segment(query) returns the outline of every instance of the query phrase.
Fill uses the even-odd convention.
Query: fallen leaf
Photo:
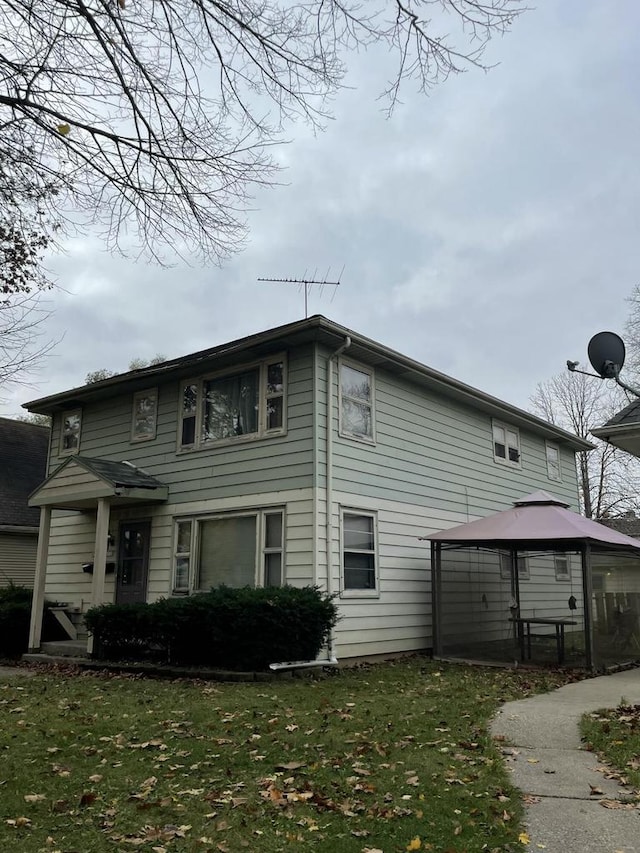
[[[518,837],[518,841],[522,844],[527,846],[530,842],[530,836],[525,832],[521,832]]]
[[[24,800],[29,803],[33,803],[42,801],[46,799],[46,796],[43,794],[28,794],[24,796]]]
[[[590,788],[590,796],[600,796],[604,795],[604,791],[598,787],[590,784],[589,786]]]
[[[421,849],[422,843],[420,837],[416,836],[409,843],[406,847],[406,851],[413,851]]]

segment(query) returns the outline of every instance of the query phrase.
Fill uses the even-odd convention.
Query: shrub
[[[191,597],[163,599],[148,605],[104,605],[87,612],[87,627],[95,635],[94,654],[102,659],[127,657],[142,658],[155,655],[168,662],[192,665],[196,664],[243,670],[262,670],[272,662],[315,659],[337,621],[337,609],[332,597],[314,587],[301,588],[286,586],[278,588],[240,588],[221,587]]]
[[[17,657],[26,652],[27,648],[33,591],[29,588],[11,583],[6,587],[0,588],[0,656],[11,657]],[[46,611],[47,606],[52,606],[54,602],[46,601],[43,625],[43,640],[67,637],[53,616]]]

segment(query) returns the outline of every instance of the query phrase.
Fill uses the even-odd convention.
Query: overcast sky
[[[259,283],[258,277],[338,276],[344,267],[339,288],[314,289],[310,295],[309,314],[318,313],[524,409],[537,383],[564,369],[567,357],[585,362],[588,338],[603,328],[621,332],[627,311],[625,300],[640,279],[640,4],[635,0],[538,0],[537,7],[519,19],[510,34],[492,44],[487,58],[499,67],[451,78],[425,98],[408,87],[393,117],[387,121],[376,98],[390,72],[383,55],[354,56],[347,89],[334,101],[335,120],[316,138],[303,126],[290,128],[291,142],[279,152],[285,185],[260,193],[250,216],[251,233],[245,250],[220,268],[189,267],[182,263],[168,269],[109,256],[91,236],[73,238],[49,266],[62,289],[47,297],[53,312],[45,333],[60,342],[30,386],[6,392],[0,413],[16,416],[23,401],[81,385],[87,372],[102,367],[124,371],[132,358],[174,357],[304,317],[304,295],[295,285]]]

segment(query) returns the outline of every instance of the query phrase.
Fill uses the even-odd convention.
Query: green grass
[[[581,733],[589,748],[597,752],[606,763],[611,765],[619,780],[636,790],[634,799],[640,799],[640,705],[630,705],[623,699],[618,707],[611,709],[605,709],[583,716],[581,723]]]
[[[554,687],[563,680],[562,675],[436,664],[420,657],[405,661],[345,670],[323,678],[242,684],[152,680],[144,678],[46,671],[29,678],[0,679],[0,849],[29,853],[124,853],[135,850],[156,853],[222,853],[226,851],[316,851],[324,853],[400,852],[409,849],[456,853],[517,850],[521,805],[509,784],[498,749],[485,728],[500,702]]]

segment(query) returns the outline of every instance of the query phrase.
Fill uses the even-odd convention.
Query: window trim
[[[79,453],[80,447],[82,428],[82,408],[74,408],[62,412],[60,428],[60,438],[59,455],[62,456],[76,455]],[[65,419],[76,414],[79,419],[79,423],[77,433],[77,443],[75,447],[69,448],[64,448],[65,428]]]
[[[571,562],[570,555],[565,553],[553,553],[554,562],[555,578],[557,582],[571,582]],[[558,562],[560,561],[565,562],[567,567],[566,573],[559,573],[558,568]]]
[[[133,443],[142,443],[156,439],[157,433],[158,405],[158,387],[152,388],[137,392],[133,394],[132,403],[131,432],[130,441]],[[136,404],[138,400],[145,397],[153,398],[154,402],[153,425],[152,433],[140,435],[136,435],[135,431],[136,419]]]
[[[203,374],[195,378],[186,379],[180,383],[178,402],[177,453],[198,451],[262,440],[268,438],[281,436],[287,434],[288,364],[286,353],[278,352],[267,357],[233,366],[226,369]],[[217,439],[202,440],[204,410],[204,383],[235,376],[255,369],[259,370],[258,383],[258,405],[257,432]],[[182,437],[184,418],[184,391],[189,386],[196,386],[195,423],[194,443],[182,444]],[[283,386],[282,393],[268,393],[268,366],[282,362],[283,378]],[[282,398],[282,426],[269,429],[267,425],[267,409],[269,399]]]
[[[528,554],[527,552],[517,552],[518,572],[518,581],[525,580],[530,580],[530,572]],[[500,569],[500,575],[503,580],[511,580],[511,551],[499,551]],[[522,565],[519,563],[522,559]]]
[[[370,445],[375,445],[376,441],[375,393],[375,372],[373,368],[350,359],[341,357],[338,363],[337,377],[338,383],[338,415],[339,419],[338,428],[339,435],[344,438]],[[342,381],[341,376],[343,367],[347,367],[364,374],[369,377],[370,390],[370,399],[369,404],[371,420],[371,436],[367,436],[351,433],[345,429],[343,421],[343,402]],[[344,395],[347,400],[351,399],[361,404],[364,402],[358,398],[352,398],[348,395]]]
[[[199,573],[200,526],[203,522],[240,517],[256,517],[256,544],[254,574],[254,587],[263,587],[265,578],[266,555],[277,552],[281,553],[281,585],[286,584],[286,525],[287,519],[286,506],[282,505],[262,507],[176,516],[174,518],[171,576],[171,589],[173,595],[190,595],[206,592],[207,588],[199,587]],[[176,582],[177,558],[185,553],[178,554],[178,534],[179,524],[191,522],[191,537],[190,542],[188,587],[177,587]],[[282,517],[281,549],[266,546],[266,516],[280,513]]]
[[[507,423],[496,419],[492,419],[491,424],[491,437],[494,463],[517,469],[522,469],[522,456],[520,432],[518,428]],[[499,456],[496,452],[495,429],[501,429],[504,431],[505,457]],[[517,446],[515,449],[518,455],[517,461],[509,459],[509,450],[512,446],[508,440],[508,433],[515,435],[517,440]]]
[[[559,445],[553,442],[545,441],[545,457],[547,468],[547,476],[550,481],[555,482],[562,482],[562,477],[561,454]],[[553,476],[552,477],[549,456],[549,450],[555,450],[557,457],[557,477]]]
[[[339,539],[340,551],[340,598],[380,598],[379,558],[378,525],[378,512],[349,506],[340,506],[340,535]],[[353,515],[371,518],[373,522],[373,551],[356,551],[349,549],[355,553],[373,553],[374,561],[374,568],[375,588],[369,589],[348,588],[345,584],[345,565],[344,521],[345,515]]]

